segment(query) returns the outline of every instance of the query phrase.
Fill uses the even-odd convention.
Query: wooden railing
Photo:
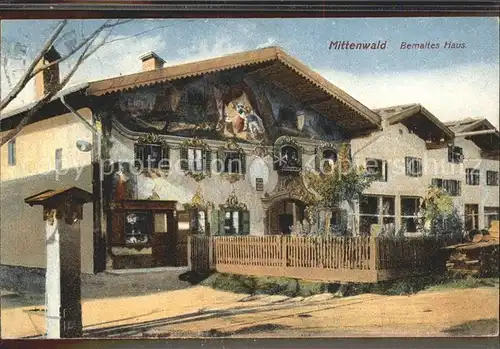
[[[189,258],[192,270],[199,271],[215,270],[229,273],[254,275],[282,276],[316,280],[363,282],[372,282],[427,273],[435,268],[435,264],[440,262],[438,257],[441,242],[434,238],[410,238],[402,239],[359,237],[300,237],[278,236],[240,236],[236,237],[190,237]]]

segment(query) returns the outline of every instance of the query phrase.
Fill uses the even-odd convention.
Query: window
[[[264,189],[264,183],[263,178],[257,178],[255,179],[256,183],[256,190],[259,191],[263,191]]]
[[[248,235],[250,232],[250,215],[247,206],[243,203],[239,203],[234,189],[224,204],[219,205],[220,209],[213,212],[214,216],[219,221],[218,234],[221,235]]]
[[[240,174],[238,173],[244,174],[246,169],[245,158],[245,153],[238,151],[218,151],[218,172],[231,173]]]
[[[478,229],[479,222],[479,209],[477,204],[466,204],[465,207],[465,229],[468,231],[475,229]]]
[[[337,152],[333,149],[324,149],[322,153],[322,167],[319,169],[324,172],[331,172],[333,169],[333,167],[337,161]]]
[[[499,184],[499,172],[497,171],[487,171],[486,176],[487,174],[487,185],[492,186],[498,186]]]
[[[150,223],[151,221],[149,212],[131,212],[126,215],[125,222],[125,240],[126,244],[145,244],[150,242]]]
[[[442,188],[443,186],[443,180],[439,178],[432,178],[431,183],[431,185],[438,188]]]
[[[461,194],[461,182],[456,180],[442,180],[442,189],[447,192],[450,196],[460,196]]]
[[[378,159],[377,159],[370,158],[366,159],[366,167],[367,173],[371,176],[376,180],[383,181],[387,181],[387,161]]]
[[[299,155],[297,148],[291,145],[283,145],[280,150],[279,157],[277,160],[276,167],[278,171],[283,172],[299,172],[301,169],[301,163]]]
[[[448,161],[454,163],[462,163],[463,161],[463,150],[461,147],[453,146],[448,146]]]
[[[138,143],[140,144],[135,144],[135,163],[137,167],[141,167],[147,169],[156,169],[169,170],[169,151],[167,146],[160,144],[142,144]]]
[[[497,220],[498,222],[499,218],[499,211],[500,211],[499,207],[484,207],[484,219],[485,229],[489,229],[491,226],[492,221]]]
[[[180,151],[181,163],[181,169],[188,171],[195,172],[202,172],[210,170],[210,151],[206,149],[199,147],[181,147]]]
[[[419,198],[401,197],[401,207],[402,215],[401,213],[402,225],[406,231],[412,233],[417,232],[418,220],[418,215],[420,200]]]
[[[433,178],[431,181],[431,185],[442,189],[449,195],[452,196],[460,196],[461,194],[461,182],[456,180],[449,180],[437,178]]]
[[[422,159],[420,158],[411,157],[407,157],[405,158],[406,170],[406,175],[412,177],[421,177],[422,175]]]
[[[188,155],[188,169],[192,171],[203,171],[203,153],[202,149],[189,148],[187,151]]]
[[[248,235],[250,229],[249,214],[249,210],[225,209],[221,209],[219,212],[220,221],[219,234],[227,236],[242,235]]]
[[[8,165],[10,166],[14,166],[16,163],[16,143],[15,139],[11,139],[8,143]]]
[[[360,202],[360,233],[363,235],[371,235],[372,231],[372,225],[377,224],[382,225],[382,229],[386,231],[390,231],[394,232],[395,226],[395,198],[388,196],[363,196]]]
[[[480,171],[479,169],[467,168],[466,171],[466,184],[469,185],[474,185],[476,186],[480,184]]]
[[[57,148],[55,152],[55,169],[57,170],[61,170],[62,168],[62,148]]]

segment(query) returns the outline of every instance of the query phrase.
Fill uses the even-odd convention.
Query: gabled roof
[[[496,130],[495,126],[485,118],[464,118],[464,119],[445,122],[445,126],[446,125],[452,129],[455,133],[472,131],[481,130],[485,129]]]
[[[464,134],[466,139],[473,141],[480,149],[487,151],[498,152],[500,151],[500,134],[497,128],[486,119],[484,118],[463,118],[465,119],[446,122],[446,123],[454,132],[458,136]],[[471,135],[467,135],[468,132],[481,131],[485,131],[487,130],[495,131],[492,133]]]
[[[390,124],[401,123],[408,127],[409,129],[425,139],[430,135],[425,133],[431,133],[439,140],[438,136],[443,136],[448,139],[452,139],[454,136],[453,131],[442,122],[434,115],[424,107],[417,103],[409,104],[399,105],[376,109],[373,110],[380,115],[382,119]]]
[[[91,82],[74,87],[69,91],[63,90],[51,100],[50,106],[58,103],[57,99],[62,95],[66,95],[83,89],[88,96],[100,96],[157,84],[200,76],[206,74],[225,71],[237,68],[248,68],[249,73],[257,75],[261,79],[273,83],[293,95],[306,106],[311,108],[337,122],[339,126],[352,133],[368,132],[380,128],[380,116],[339,88],[288,54],[278,47],[269,47],[260,49],[238,53],[200,61],[172,66],[168,66],[164,68],[127,75]],[[23,107],[6,113],[2,115],[2,130],[13,126],[20,117],[34,106],[36,101]],[[17,119],[5,122],[7,118]]]
[[[380,116],[314,71],[288,54],[278,47],[268,47],[261,49],[247,51],[195,62],[166,67],[161,69],[154,70],[92,82],[87,92],[90,95],[100,96],[161,83],[199,76],[206,74],[244,67],[255,68],[253,72],[261,78],[274,83],[296,96],[305,104],[321,113],[329,115],[342,126],[349,130],[362,129],[375,129],[380,127]]]

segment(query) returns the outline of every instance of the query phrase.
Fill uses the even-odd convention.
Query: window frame
[[[363,195],[360,200],[359,215],[359,224],[363,218],[367,218],[376,223],[370,223],[370,225],[375,224],[380,225],[383,230],[385,226],[392,223],[395,227],[396,217],[395,211],[396,205],[396,196],[386,195]],[[361,206],[361,200],[364,200],[366,198],[376,198],[376,206],[375,213],[362,213]],[[392,213],[384,213],[384,200],[392,200]],[[385,219],[390,219],[394,221],[389,223],[384,223]]]
[[[452,196],[461,196],[461,181],[452,179],[443,179],[442,182],[443,183],[441,188],[449,195]],[[456,184],[456,189],[455,191],[451,190],[449,190],[448,186],[452,186],[452,184]]]
[[[124,228],[123,236],[124,246],[148,246],[152,245],[152,239],[154,227],[153,226],[153,218],[154,213],[149,210],[132,209],[134,210],[124,210],[124,223],[123,230]],[[147,241],[129,242],[127,240],[127,226],[130,224],[126,221],[128,216],[135,213],[136,214],[142,214],[146,215],[145,221],[145,225],[146,233],[142,234],[142,235],[147,237]]]
[[[420,158],[412,156],[406,156],[405,159],[405,172],[406,176],[415,178],[422,177],[423,173],[423,169],[422,158]],[[417,170],[416,174],[413,170],[414,165],[416,163]]]
[[[471,168],[466,168],[466,172],[465,174],[466,180],[466,184],[472,186],[479,186],[480,184],[480,171],[479,169]]]
[[[57,148],[55,151],[55,160],[54,167],[55,165],[55,170],[58,171],[62,169],[62,161],[63,149],[61,148]]]
[[[419,210],[422,200],[423,199],[419,197],[405,196],[400,196],[400,201],[401,213],[400,211],[401,226],[405,226],[405,232],[410,233],[419,233],[418,228]],[[416,205],[414,214],[410,215],[404,213],[403,199],[404,200],[415,200]],[[407,220],[411,220],[409,219],[413,219],[415,226],[415,231],[409,231],[408,228],[408,224]]]
[[[16,138],[14,138],[8,141],[8,165],[11,166],[15,166],[16,164]]]
[[[448,148],[448,162],[457,164],[459,163],[463,163],[464,157],[463,152],[463,148],[458,146],[453,145],[449,145]]]
[[[376,158],[366,158],[365,160],[365,164],[366,170],[369,176],[373,178],[373,180],[378,181],[387,182],[387,160],[380,159]],[[374,168],[374,166],[369,166],[368,162],[372,162],[372,161],[376,162],[378,171],[373,173],[372,173],[367,169],[371,168]]]
[[[486,184],[489,186],[499,186],[499,171],[486,170]],[[491,180],[494,179],[493,181]]]
[[[142,165],[142,169],[146,170],[151,169],[167,171],[170,169],[170,160],[169,147],[165,143],[155,142],[139,142],[134,145],[134,161],[136,168],[140,168]],[[152,151],[153,147],[158,148],[158,157],[155,162],[149,161]],[[147,148],[150,151],[146,151]],[[138,157],[140,153],[140,159]],[[151,163],[151,167],[149,166]]]

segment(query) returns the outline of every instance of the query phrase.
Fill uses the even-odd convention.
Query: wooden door
[[[176,266],[175,255],[176,235],[174,230],[172,227],[173,214],[170,212],[154,212],[154,230],[152,236],[152,255],[154,266]]]
[[[177,221],[176,244],[175,248],[176,262],[176,266],[184,266],[188,265],[187,256],[187,250],[188,238],[191,234],[192,219],[193,219],[194,211],[177,211]]]

